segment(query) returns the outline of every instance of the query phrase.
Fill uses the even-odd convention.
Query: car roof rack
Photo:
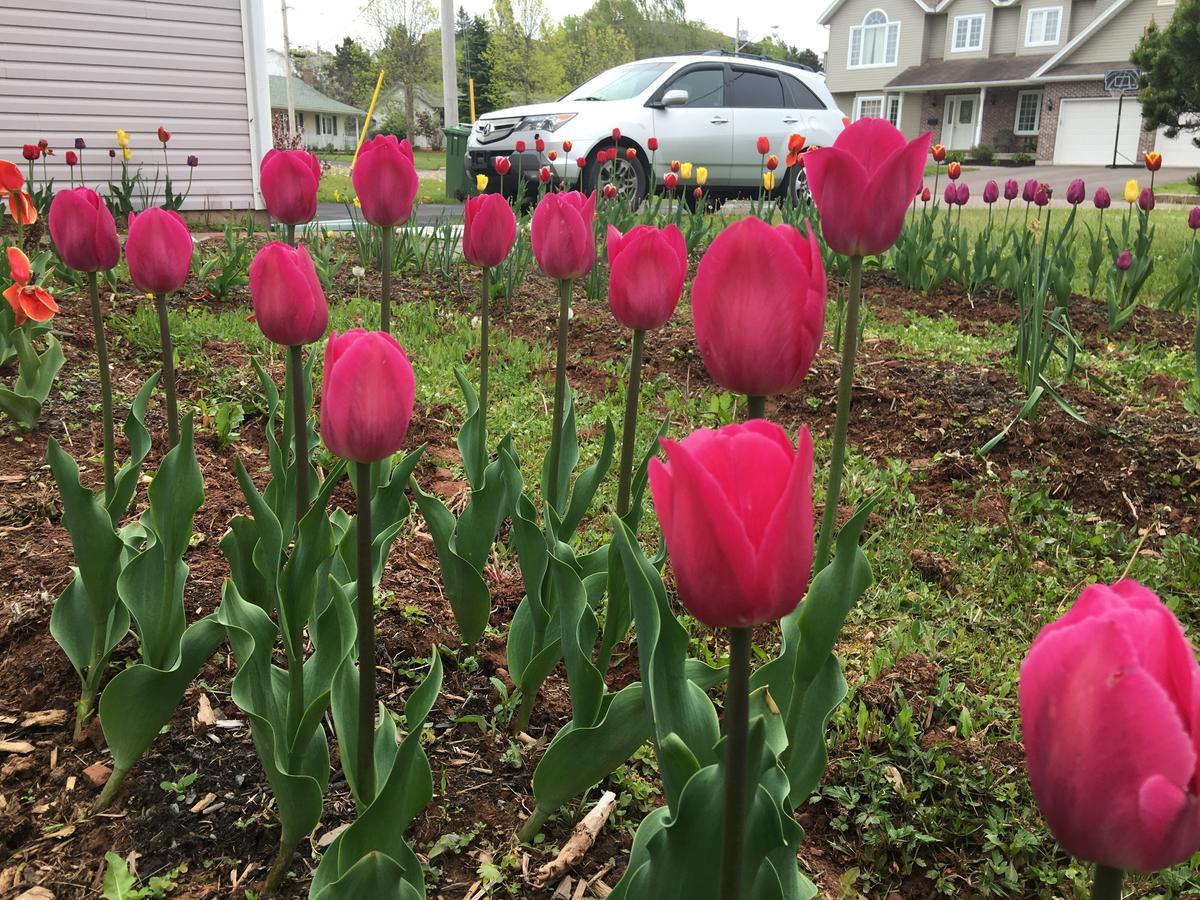
[[[674,55],[683,56],[717,56],[735,59],[745,59],[769,62],[810,72],[814,72],[811,66],[800,62],[772,57],[768,55],[737,52],[736,53],[725,48],[712,48],[693,51]]]

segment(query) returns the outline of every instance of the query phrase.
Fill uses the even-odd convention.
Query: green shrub
[[[1032,155],[1024,152],[1018,152],[1013,154],[1011,158],[1014,164],[1020,166],[1024,166],[1033,164],[1035,160]]]
[[[1195,189],[1196,193],[1200,194],[1200,171],[1199,171],[1187,177],[1187,183],[1191,185]]]
[[[946,162],[958,162],[960,165],[966,162],[967,155],[965,151],[950,151],[946,157]]]
[[[982,165],[991,165],[995,157],[995,152],[992,146],[985,143],[981,143],[971,149],[968,153],[969,158],[975,163]]]

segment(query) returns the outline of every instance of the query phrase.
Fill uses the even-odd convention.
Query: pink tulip
[[[1193,207],[1189,213],[1187,222],[1190,229],[1196,230],[1200,230],[1200,207]]]
[[[998,183],[994,180],[989,180],[985,185],[983,193],[983,199],[986,204],[993,204],[999,199],[1000,191]]]
[[[970,193],[968,185],[964,182],[960,182],[956,187],[956,204],[963,207],[969,199]]]
[[[1177,620],[1154,593],[1128,578],[1111,585],[1093,584],[1085,589],[1068,613],[1041,630],[1021,667],[1019,695],[1030,784],[1049,827],[1063,848],[1074,856],[1119,869],[1150,872],[1185,861],[1200,848],[1200,666]]]
[[[1138,199],[1138,204],[1140,209],[1147,212],[1153,210],[1156,204],[1156,199],[1153,190],[1149,187],[1144,187],[1141,192]]]
[[[335,455],[357,462],[373,462],[388,458],[402,447],[413,412],[415,381],[411,365],[403,349],[389,333],[353,329],[341,335],[334,331],[326,344],[320,412],[320,431],[327,448]]]
[[[1111,207],[1111,196],[1108,190],[1103,187],[1099,187],[1096,191],[1093,198],[1094,207],[1102,210]]]
[[[1078,205],[1084,201],[1086,194],[1085,182],[1081,179],[1074,179],[1069,185],[1066,192],[1066,198],[1068,203],[1072,205]]]
[[[106,270],[116,266],[120,257],[120,245],[113,216],[97,193],[89,187],[58,190],[55,194],[49,212],[49,227],[55,247],[65,264],[76,271],[87,272]]]
[[[615,318],[627,327],[636,330],[649,330],[663,325],[672,315],[680,298],[687,270],[687,244],[678,226],[669,225],[661,229],[647,225],[637,226],[623,236],[614,226],[608,225],[607,250],[610,269],[609,286],[609,306]]]
[[[692,288],[692,304],[697,342],[704,364],[714,381],[732,391],[756,397],[788,391],[799,385],[808,371],[823,334],[827,287],[819,243],[811,230],[806,238],[788,224],[773,228],[754,216],[732,224],[719,233],[701,259]]]
[[[668,461],[650,460],[649,479],[654,504],[664,535],[680,600],[692,615],[710,627],[746,627],[781,618],[791,612],[805,595],[813,558],[812,443],[807,427],[800,430],[796,449],[781,426],[762,419],[728,425],[716,430],[698,429],[680,442],[661,440]]]
[[[1016,179],[1008,179],[1005,184],[1004,189],[1004,197],[1008,202],[1016,199],[1019,194],[1019,186]]]
[[[1048,205],[1050,198],[1050,190],[1047,184],[1041,184],[1037,189],[1034,196],[1034,202],[1036,206],[1041,207]]]
[[[125,252],[131,280],[140,291],[158,293],[170,293],[182,288],[188,276],[192,260],[193,244],[189,229],[179,214],[172,210],[151,207],[139,214],[129,213]]]
[[[1030,178],[1026,181],[1023,187],[1022,194],[1022,200],[1027,203],[1035,202],[1034,201],[1039,188],[1039,182],[1035,179]]]
[[[1132,256],[1130,251],[1127,249],[1122,251],[1117,257],[1115,261],[1116,268],[1121,271],[1128,271],[1132,265]]]
[[[463,255],[470,264],[482,267],[493,267],[503,262],[512,248],[516,233],[516,219],[511,207],[502,194],[482,194],[468,198],[465,204],[464,223],[462,242]]]
[[[256,322],[269,341],[286,346],[312,343],[322,338],[328,323],[328,308],[315,267],[305,246],[292,247],[283,242],[272,242],[265,245],[256,255],[249,268],[249,281]]]
[[[577,191],[546,194],[537,204],[530,224],[530,237],[534,255],[542,271],[549,277],[561,280],[577,278],[590,270],[595,260],[595,246],[592,225],[595,214],[595,193],[585,195]]]
[[[944,201],[947,206],[954,206],[957,202],[957,190],[956,185],[952,183],[948,183],[945,188],[943,197]]]
[[[260,167],[261,191],[269,213],[274,219],[285,224],[297,225],[309,222],[316,216],[318,185],[321,173],[320,166],[315,154],[302,150],[280,150],[272,148],[263,158]]]
[[[407,139],[399,140],[393,135],[379,135],[363,144],[352,172],[352,182],[365,219],[372,224],[383,227],[394,227],[404,223],[410,218],[418,184],[412,148]]]
[[[870,255],[883,252],[894,244],[903,226],[910,200],[920,188],[931,136],[926,133],[907,143],[901,132],[884,119],[866,118],[853,123],[840,133],[832,146],[816,149],[807,154],[805,164],[810,191],[821,214],[821,228],[827,244],[834,250],[845,255]]]

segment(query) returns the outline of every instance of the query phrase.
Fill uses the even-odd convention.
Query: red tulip
[[[171,133],[162,126],[159,126],[157,130],[157,136],[160,142],[166,144],[171,138]]]
[[[763,396],[792,390],[802,382],[818,349],[823,331],[827,288],[820,247],[813,232],[804,237],[789,225],[773,228],[754,216],[733,223],[718,234],[701,260],[692,288],[692,303],[697,343],[708,372],[720,386],[739,393]]]
[[[757,152],[761,155],[765,155],[770,152],[771,145],[768,136],[758,136],[756,143]]]
[[[76,152],[72,150],[67,150],[64,157],[67,166],[75,166],[78,162],[78,156]]]
[[[30,161],[35,161],[41,157],[41,151],[37,144],[24,144],[22,148],[22,155],[25,160]]]
[[[664,186],[669,190],[673,190],[676,188],[678,181],[678,175],[673,171],[669,171],[664,177]]]
[[[812,444],[808,429],[801,427],[795,449],[783,428],[774,423],[758,419],[725,426],[718,430],[698,429],[681,441],[660,440],[668,461],[650,460],[648,481],[674,572],[679,599],[692,615],[710,627],[746,627],[778,619],[793,611],[806,592],[813,558]]]
[[[794,133],[789,136],[787,146],[789,154],[796,154],[802,151],[806,142],[805,136],[797,133]]]
[[[885,120],[868,118],[857,121],[841,132],[832,146],[810,151],[806,156],[808,185],[821,215],[821,228],[827,244],[837,252],[847,255],[870,255],[880,253],[891,247],[899,236],[910,201],[921,184],[931,134],[926,133],[907,143],[901,132]]]
[[[256,255],[249,268],[249,279],[255,318],[265,337],[274,343],[286,346],[312,343],[322,338],[328,323],[328,307],[311,257],[303,244],[294,248],[283,242],[272,242],[265,245]]]
[[[170,293],[181,288],[186,281],[190,270],[193,252],[193,242],[188,228],[177,211],[151,207],[138,214],[130,213],[125,250],[131,281],[143,292]]]
[[[947,151],[944,146],[940,144],[934,144],[930,149],[931,155],[935,162],[941,162],[945,160]]]
[[[569,153],[573,147],[572,141],[568,140],[564,140],[562,146],[564,153]]]
[[[59,255],[68,267],[83,272],[106,270],[116,266],[120,257],[120,245],[113,216],[97,193],[90,188],[79,187],[56,191],[49,212],[49,228]]]
[[[498,266],[506,258],[514,243],[516,232],[516,218],[510,205],[501,194],[484,194],[468,198],[465,204],[464,225],[462,240],[463,255],[470,264],[482,267]]]
[[[931,200],[931,191],[929,187],[924,187],[921,193],[920,197],[922,202],[927,203]]]
[[[1193,207],[1190,211],[1188,217],[1188,227],[1193,230],[1200,230],[1200,207]]]
[[[29,259],[18,247],[10,246],[6,249],[10,273],[13,283],[2,293],[14,312],[14,325],[19,327],[28,319],[38,322],[49,321],[58,311],[58,305],[50,292],[41,286],[30,284],[32,277],[32,271]]]
[[[552,173],[548,166],[543,166],[539,171],[539,179],[543,184],[547,184],[550,182]]]
[[[647,142],[647,146],[650,151],[657,151],[659,147],[659,142],[657,138],[651,135]]]
[[[611,200],[617,198],[617,190],[614,184],[609,183],[604,185],[602,190],[602,194],[605,199]]]
[[[22,190],[26,180],[19,167],[15,164],[6,160],[0,160],[0,193],[13,192]]]
[[[1094,584],[1086,588],[1065,616],[1042,628],[1020,669],[1020,707],[1030,784],[1047,823],[1062,847],[1074,856],[1119,869],[1150,872],[1184,862],[1200,848],[1200,665],[1176,618],[1154,593],[1128,578],[1110,585]]]
[[[703,196],[703,191],[701,187],[698,186],[694,188],[693,193],[694,198],[699,199]]]
[[[521,153],[525,152],[527,146],[524,140],[517,140],[515,144],[515,148],[516,152]]]
[[[535,150],[540,153],[545,150],[545,142],[542,138],[538,137],[535,140]]]
[[[358,159],[352,171],[352,181],[360,202],[364,218],[371,224],[384,227],[394,227],[404,223],[410,218],[418,184],[412,148],[407,139],[398,141],[394,135],[379,135],[361,145]]]
[[[534,255],[543,273],[552,278],[563,280],[579,277],[590,270],[595,260],[595,245],[592,228],[595,212],[595,195],[572,191],[546,194],[536,206],[530,225],[530,237]]]
[[[494,169],[498,175],[502,176],[508,173],[511,168],[511,160],[506,156],[496,156],[493,160]]]
[[[1144,160],[1145,166],[1148,171],[1155,172],[1161,168],[1163,160],[1162,154],[1158,152],[1152,151],[1144,154]]]
[[[554,150],[550,150],[547,155],[548,159],[551,161],[557,160],[557,152]]]
[[[678,304],[687,271],[687,256],[686,241],[677,226],[671,224],[662,229],[647,225],[637,226],[624,235],[610,224],[607,234],[607,250],[610,269],[609,286],[609,305],[615,319],[633,330],[647,330],[659,327],[669,319]]]
[[[413,412],[415,381],[412,367],[402,347],[389,333],[353,329],[341,335],[334,331],[326,344],[320,412],[320,433],[327,447],[333,454],[352,461],[368,463],[388,458],[402,447]]]
[[[621,132],[619,128],[613,127],[611,135],[614,143],[619,143],[621,136]]]
[[[587,161],[585,157],[578,157],[576,160],[576,164],[579,169],[585,168],[587,164]]]
[[[262,195],[271,216],[281,223],[292,225],[306,224],[316,216],[318,183],[320,178],[320,165],[315,155],[303,150],[280,150],[272,148],[263,158],[260,167],[260,181]]]
[[[778,156],[771,154],[773,155],[768,156],[765,163],[767,169],[773,171],[778,167],[779,161]]]

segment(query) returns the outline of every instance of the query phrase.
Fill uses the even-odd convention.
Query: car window
[[[809,87],[800,79],[789,77],[784,79],[789,89],[789,107],[796,109],[826,109],[825,105]]]
[[[601,73],[588,81],[567,95],[566,99],[611,101],[633,99],[642,93],[673,64],[667,62],[656,63],[634,64],[614,68]]]
[[[774,73],[744,69],[733,69],[731,81],[731,106],[746,108],[784,108],[783,86],[778,76]]]
[[[666,86],[666,90],[687,90],[689,97],[686,106],[708,108],[725,106],[724,73],[720,66],[710,68],[697,68],[686,71]]]

